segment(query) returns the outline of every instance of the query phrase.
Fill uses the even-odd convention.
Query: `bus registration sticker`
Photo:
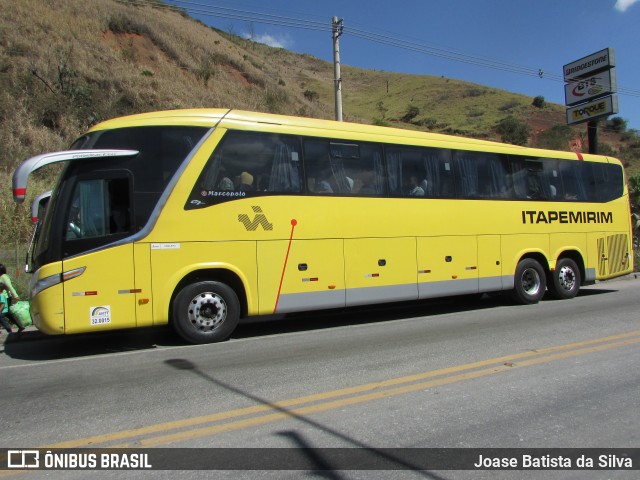
[[[110,324],[111,322],[110,306],[97,306],[95,307],[90,307],[90,325],[97,325]]]

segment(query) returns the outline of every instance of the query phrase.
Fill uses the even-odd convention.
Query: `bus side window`
[[[280,192],[298,192],[302,191],[301,184],[300,149],[298,140],[280,138],[276,143],[273,149],[271,161],[271,166],[268,172],[263,172],[259,177],[257,187],[259,191]]]
[[[458,151],[454,153],[453,163],[454,167],[454,175],[455,181],[458,187],[459,198],[478,198],[478,163],[479,155],[475,153]]]
[[[562,186],[560,200],[571,201],[586,201],[586,190],[584,187],[583,168],[588,168],[581,162],[567,160],[559,161],[561,182]]]
[[[386,184],[381,150],[379,146],[367,144],[360,144],[360,154],[359,158],[345,160],[346,168],[346,175],[351,194],[361,196],[367,196],[382,195],[386,193]]]
[[[296,193],[302,191],[300,159],[301,161],[299,137],[266,133],[229,131],[211,155],[190,195],[186,208],[197,208],[220,202],[248,196],[262,195],[266,193]]]
[[[590,188],[589,197],[591,201],[606,202],[613,200],[622,196],[623,190],[622,191],[623,179],[622,170],[618,165],[599,163],[590,164],[592,172],[591,177],[592,178]]]
[[[543,191],[545,191],[546,199],[552,201],[557,201],[558,197],[558,178],[559,174],[558,169],[558,161],[554,159],[550,159],[543,162],[543,171],[541,177]]]
[[[381,194],[385,192],[384,178],[381,148],[377,145],[361,143],[345,143],[321,139],[304,139],[305,164],[307,171],[308,184],[310,192],[320,194],[359,195],[367,196]]]
[[[389,184],[391,196],[414,197],[435,197],[439,196],[441,162],[439,157],[440,151],[435,149],[423,148],[399,148],[389,147],[386,151],[387,168],[389,173]]]
[[[508,183],[511,187],[511,198],[522,200],[527,198],[529,188],[528,181],[528,173],[526,168],[524,159],[520,157],[512,156],[510,158],[510,170]]]

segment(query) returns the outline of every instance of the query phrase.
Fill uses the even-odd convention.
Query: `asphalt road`
[[[320,469],[312,472],[292,471],[181,471],[182,478],[637,478],[637,470],[491,471],[419,470],[399,452],[384,450],[400,448],[627,448],[640,446],[640,281],[630,277],[585,288],[577,299],[566,301],[547,300],[532,306],[512,306],[500,298],[464,299],[306,315],[283,320],[241,325],[230,342],[203,346],[184,345],[165,329],[53,338],[27,331],[19,341],[10,336],[0,357],[0,448],[71,448],[134,447],[261,448],[272,447],[357,448],[388,460],[386,472],[339,470],[340,460],[328,454],[345,451],[319,451],[327,456],[309,460]],[[92,474],[105,478],[174,478],[175,471],[131,472],[106,471]],[[85,478],[87,472],[29,472],[28,478]],[[248,463],[263,451],[241,450]]]

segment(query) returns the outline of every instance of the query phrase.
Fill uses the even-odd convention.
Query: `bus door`
[[[418,238],[417,254],[418,262],[418,280],[419,298],[422,299],[454,295],[470,294],[479,292],[478,253],[477,237],[473,236],[443,236],[437,237]]]
[[[91,173],[76,177],[72,195],[69,199],[62,241],[65,333],[71,333],[90,330],[104,330],[136,326],[134,263],[133,244],[123,240],[133,232],[132,183],[129,173],[124,170]]]

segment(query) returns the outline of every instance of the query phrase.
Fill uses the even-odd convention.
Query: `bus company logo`
[[[273,230],[273,224],[270,223],[267,218],[264,214],[259,206],[253,206],[251,207],[255,215],[252,221],[247,214],[238,214],[238,221],[244,225],[247,231],[256,231],[259,225],[266,231],[270,231]]]
[[[557,223],[566,224],[587,224],[591,223],[602,224],[613,224],[613,213],[602,211],[542,211],[533,210],[529,211],[522,211],[522,224],[538,224],[542,223],[547,224]]]
[[[12,469],[36,469],[40,467],[40,458],[39,460],[40,452],[37,450],[7,450],[7,468]]]
[[[96,325],[111,324],[110,306],[99,306],[95,307],[90,307],[90,325]]]

